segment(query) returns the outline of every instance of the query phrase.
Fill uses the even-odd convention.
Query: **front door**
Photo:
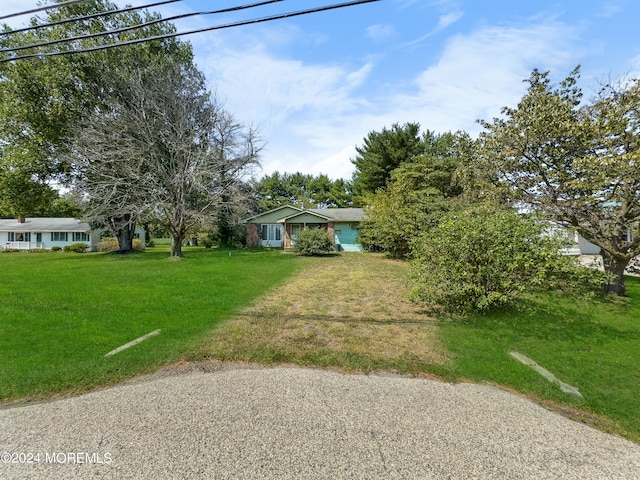
[[[298,235],[301,229],[301,225],[299,224],[292,224],[291,227],[291,247],[295,246],[295,243]]]

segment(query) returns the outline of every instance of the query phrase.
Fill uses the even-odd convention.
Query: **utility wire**
[[[150,41],[160,40],[210,31],[266,22],[310,14],[353,6],[381,1],[382,0],[357,0],[348,2],[292,12],[242,21],[204,28],[183,32],[177,32],[121,42],[77,50],[30,54],[11,58],[0,59],[0,63],[4,63],[8,62],[32,58],[40,58],[54,56],[58,56],[89,52],[103,50],[118,47],[137,44]]]
[[[15,17],[47,10],[64,6],[71,5],[83,2],[89,0],[70,0],[65,2],[44,6],[29,10],[15,13],[2,16],[0,16],[0,20],[3,20],[9,18]]]
[[[12,34],[35,30],[70,23],[82,20],[88,20],[100,17],[123,13],[162,5],[181,1],[183,0],[165,0],[154,3],[135,7],[129,7],[121,9],[107,11],[84,16],[76,17],[48,23],[31,26],[0,32],[0,36],[4,36]]]
[[[190,13],[178,15],[166,18],[162,18],[139,24],[122,28],[89,34],[73,37],[64,38],[41,43],[20,46],[16,47],[0,49],[0,52],[15,52],[32,48],[47,46],[68,42],[93,38],[121,33],[149,26],[156,24],[190,17],[198,15],[209,15],[232,12],[280,2],[285,0],[267,0],[260,2],[246,5],[231,7],[214,11]]]

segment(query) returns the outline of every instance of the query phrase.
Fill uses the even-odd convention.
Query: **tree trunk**
[[[626,288],[624,282],[624,272],[629,262],[628,258],[614,256],[604,250],[601,250],[601,254],[605,271],[610,277],[604,287],[605,294],[615,294],[619,296],[626,296]]]
[[[120,253],[130,253],[133,249],[133,244],[132,246],[135,230],[135,226],[125,226],[117,231],[118,248]]]
[[[114,217],[109,220],[112,226],[112,230],[115,230],[115,234],[118,242],[118,253],[130,253],[133,249],[133,242],[135,231],[135,222],[131,223],[131,214],[126,214],[121,217]]]
[[[179,209],[176,210],[173,217],[173,222],[170,234],[172,239],[171,252],[171,257],[183,257],[182,244],[186,236],[186,229],[184,224],[184,220],[182,217]]]

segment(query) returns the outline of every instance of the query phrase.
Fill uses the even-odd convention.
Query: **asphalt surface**
[[[351,375],[299,368],[248,369],[233,368],[211,373],[192,373],[150,379],[53,402],[0,410],[0,453],[0,479],[134,478],[143,479],[494,479],[640,479],[640,446],[573,421],[522,398],[486,385],[442,383],[428,380],[399,377]]]

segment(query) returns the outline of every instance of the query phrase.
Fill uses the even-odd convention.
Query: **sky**
[[[553,81],[563,80],[577,65],[581,65],[581,85],[587,98],[600,81],[640,73],[640,3],[636,0],[494,0],[382,0],[372,3],[257,24],[217,30],[180,37],[192,44],[199,69],[205,73],[210,90],[240,122],[257,128],[265,144],[259,176],[279,172],[329,175],[332,179],[352,177],[356,149],[370,132],[409,122],[418,122],[423,130],[438,133],[463,130],[475,136],[482,130],[476,120],[498,117],[503,106],[515,106],[526,90],[525,81],[533,70],[550,71]],[[234,13],[195,16],[174,22],[180,32],[340,3],[345,0],[287,0]],[[183,13],[208,11],[251,3],[255,0],[182,0],[153,9],[167,17]],[[37,4],[37,0],[0,0],[0,15],[26,10]],[[115,1],[119,6],[150,4],[153,0]],[[18,17],[7,22],[14,26],[23,25],[27,17]]]

